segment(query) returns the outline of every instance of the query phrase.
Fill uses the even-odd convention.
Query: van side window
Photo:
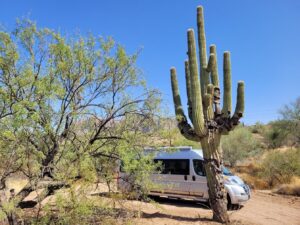
[[[189,175],[189,160],[187,159],[155,159],[154,162],[156,163],[160,163],[161,165],[161,174],[165,174],[184,175]]]
[[[206,176],[203,162],[202,160],[195,159],[197,160],[194,159],[193,162],[194,169],[196,174],[200,176]]]

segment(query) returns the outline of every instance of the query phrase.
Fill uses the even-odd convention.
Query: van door
[[[166,195],[185,195],[185,196],[189,195],[190,188],[189,187],[190,183],[189,183],[188,179],[190,172],[190,160],[188,159],[155,159],[155,162],[161,164],[161,173],[156,175],[152,176],[153,182],[157,184],[162,187],[152,191],[150,192],[158,192],[163,193]]]
[[[208,192],[207,181],[205,173],[204,165],[203,160],[197,159],[192,159],[191,162],[191,178],[192,178],[190,182],[190,195],[197,198],[204,198],[208,199]]]

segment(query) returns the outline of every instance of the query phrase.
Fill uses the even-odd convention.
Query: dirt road
[[[254,225],[300,225],[300,197],[295,197],[271,194],[270,191],[253,191],[251,199],[248,201],[242,209],[235,211],[229,211],[232,224]],[[123,206],[127,208],[135,211],[137,210],[141,212],[141,218],[135,218],[135,224],[149,225],[151,224],[160,225],[204,224],[212,225],[219,224],[212,221],[212,212],[207,206],[188,201],[184,201],[165,199],[158,199],[157,204],[147,203],[136,201],[125,201]],[[95,185],[96,189],[93,187],[90,189],[94,190],[91,194],[107,192],[107,187],[103,184]],[[10,182],[9,186],[18,190],[22,188],[18,187],[25,182]],[[51,200],[51,196],[43,201]],[[109,201],[109,198],[104,198]]]
[[[259,191],[254,192],[250,201],[241,209],[237,211],[230,211],[229,213],[233,224],[241,224],[252,225],[256,224],[263,225],[300,225],[300,198],[288,196],[273,195],[269,192]],[[208,224],[212,225],[217,223],[211,221],[212,215],[211,211],[203,206],[191,202],[165,199],[160,199],[157,207],[147,203],[135,202],[130,203],[135,210],[138,207],[143,213],[141,219],[136,219],[136,223],[145,225],[152,224],[163,225],[168,224],[173,225],[178,224]]]

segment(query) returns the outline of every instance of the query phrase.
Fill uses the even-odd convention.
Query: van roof
[[[203,153],[201,149],[193,149],[190,147],[176,147],[174,151],[172,151],[172,148],[163,148],[157,152],[154,158],[157,159],[203,159]],[[165,150],[169,149],[169,151],[168,152]]]

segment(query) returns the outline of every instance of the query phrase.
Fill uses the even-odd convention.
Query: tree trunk
[[[209,197],[210,204],[213,211],[213,219],[221,223],[229,223],[229,217],[227,213],[227,196],[224,185],[222,175],[222,167],[223,161],[221,157],[220,140],[220,134],[214,134],[214,137],[206,137],[201,140],[201,144],[202,146],[206,173]]]
[[[14,212],[11,212],[7,214],[7,218],[8,222],[9,225],[17,225],[18,223],[16,216]]]
[[[51,164],[52,164],[55,157],[57,153],[59,148],[59,144],[55,142],[53,147],[47,154],[45,158],[42,162],[42,176],[44,177],[49,176],[47,177],[53,178],[53,168]]]

